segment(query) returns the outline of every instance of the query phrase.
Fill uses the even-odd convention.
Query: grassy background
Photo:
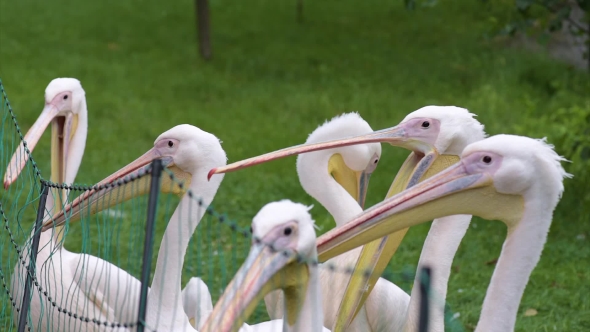
[[[89,129],[86,153],[76,181],[93,184],[146,151],[160,133],[180,123],[191,123],[222,138],[230,162],[303,142],[309,133],[326,119],[346,111],[358,111],[376,130],[395,125],[409,112],[429,104],[463,106],[477,114],[489,134],[514,133],[556,139],[561,127],[546,118],[558,109],[590,109],[590,76],[541,55],[504,47],[501,42],[483,37],[489,30],[489,17],[505,15],[504,5],[493,6],[475,1],[452,1],[429,11],[407,12],[400,1],[337,1],[305,2],[305,23],[296,24],[294,1],[255,0],[246,2],[211,0],[214,61],[204,62],[197,55],[193,2],[185,0],[164,3],[151,0],[125,2],[110,0],[91,2],[60,0],[49,2],[26,0],[0,3],[0,75],[23,129],[27,130],[41,111],[44,87],[55,77],[77,77],[86,91],[89,110]],[[566,192],[558,208],[541,261],[535,269],[522,300],[516,331],[581,331],[590,328],[589,214],[586,174],[576,173],[574,180],[566,180]],[[457,254],[450,283],[448,303],[466,330],[474,329],[488,282],[506,232],[504,224],[475,219]],[[315,203],[300,187],[295,171],[295,157],[227,175],[214,202],[216,210],[224,212],[245,227],[259,208],[269,201],[286,198],[306,203]],[[381,200],[407,152],[384,145],[381,167],[374,173],[367,202],[369,206]],[[429,225],[412,228],[391,265],[392,272],[415,265]],[[47,135],[35,154],[44,174],[49,174]],[[324,231],[333,226],[330,216],[318,203],[312,212]],[[566,132],[588,127],[590,119],[571,123]],[[68,238],[68,249],[79,247],[79,240]],[[524,312],[533,307],[539,314],[525,318]],[[568,146],[556,146],[561,154]],[[410,284],[402,281],[401,286],[409,290]]]

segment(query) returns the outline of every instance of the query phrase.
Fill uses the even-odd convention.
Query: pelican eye
[[[422,122],[421,126],[424,128],[429,128],[430,124],[429,121],[425,121],[423,122]]]
[[[380,159],[375,159],[374,162],[374,164],[377,164],[379,160]]]
[[[68,99],[68,95],[64,95],[63,98],[64,100]]]
[[[286,227],[284,230],[284,234],[285,236],[289,236],[292,232],[292,228],[290,227]]]
[[[175,144],[171,141],[168,141],[168,145],[171,149],[174,145]]]
[[[492,159],[491,157],[486,155],[486,157],[485,155],[482,159],[483,162],[487,164],[491,163]]]

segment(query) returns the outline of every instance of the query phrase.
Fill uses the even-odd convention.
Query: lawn
[[[89,111],[89,130],[85,156],[76,181],[93,184],[150,149],[156,136],[178,124],[191,123],[220,137],[230,162],[303,142],[309,133],[325,120],[344,112],[359,111],[375,130],[395,125],[408,113],[427,104],[464,106],[477,114],[489,134],[514,133],[557,140],[563,127],[547,118],[558,110],[578,109],[590,114],[590,76],[543,55],[506,47],[501,40],[485,38],[491,16],[502,16],[507,11],[479,1],[452,1],[431,9],[407,12],[400,1],[306,1],[304,24],[296,23],[295,1],[254,0],[246,2],[211,0],[213,61],[201,61],[197,52],[193,2],[186,0],[167,2],[149,0],[128,2],[110,0],[90,2],[59,0],[48,2],[25,0],[0,3],[0,76],[20,124],[26,132],[42,109],[44,88],[54,77],[75,77],[81,80],[86,93]],[[590,329],[590,245],[590,204],[586,190],[588,175],[577,172],[572,180],[566,180],[566,192],[558,207],[541,261],[534,271],[521,301],[516,331],[581,331]],[[300,188],[293,157],[226,175],[213,207],[245,228],[264,203],[284,198],[315,205],[312,211],[323,233],[334,225],[330,215]],[[506,232],[504,224],[475,218],[455,258],[448,299],[451,314],[459,313],[458,322],[467,330],[473,330]],[[203,223],[206,232],[197,232],[187,260],[183,280],[202,273],[216,299],[245,255],[246,239],[232,247],[226,244],[236,240],[228,228],[213,221]],[[413,269],[429,226],[424,225],[411,229],[386,275],[408,291],[412,284],[395,272]],[[407,152],[384,145],[380,166],[372,177],[367,206],[380,202]],[[128,257],[126,264],[137,270],[142,247],[136,231],[125,223],[122,236],[137,240],[119,240],[109,257]],[[33,154],[44,175],[49,176],[49,134]],[[81,248],[85,232],[73,225],[65,245],[71,250]],[[178,199],[167,195],[161,198],[166,207],[160,212],[169,216]],[[588,119],[583,122],[572,121],[566,131],[581,132],[590,126]],[[223,257],[209,245],[216,234],[223,235],[215,247],[226,251]],[[253,322],[267,319],[260,305]],[[166,223],[160,222],[157,229],[156,248]],[[524,316],[526,309],[536,309],[536,316]],[[2,262],[2,269],[12,269],[13,263]],[[557,151],[563,154],[568,145],[557,145]],[[4,150],[12,149],[14,144],[3,141]],[[10,308],[4,307],[0,313],[8,314]]]

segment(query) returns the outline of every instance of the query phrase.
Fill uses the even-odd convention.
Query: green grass
[[[87,2],[60,0],[45,2],[25,0],[0,3],[0,75],[20,123],[26,131],[41,111],[44,87],[55,77],[77,77],[86,91],[89,110],[89,132],[85,156],[77,180],[81,183],[94,183],[126,164],[151,147],[157,135],[180,123],[191,123],[220,137],[230,162],[299,143],[324,120],[346,111],[358,111],[376,130],[397,124],[407,113],[429,104],[463,106],[477,114],[489,134],[514,133],[552,139],[555,124],[542,119],[558,109],[590,108],[590,77],[544,55],[503,47],[501,42],[484,38],[493,9],[478,1],[454,1],[430,10],[404,11],[402,1],[306,1],[304,24],[295,23],[295,1],[211,1],[214,61],[204,62],[197,56],[193,1]],[[589,213],[586,174],[576,173],[574,179],[566,181],[566,192],[556,212],[544,253],[530,280],[521,303],[516,331],[580,331],[590,329]],[[448,303],[468,331],[474,328],[494,265],[487,263],[498,257],[505,234],[504,224],[475,219],[457,254],[450,283]],[[295,157],[227,175],[213,204],[245,228],[259,208],[269,201],[286,198],[309,204],[315,202],[301,189],[295,171]],[[373,176],[367,202],[369,206],[381,200],[407,152],[384,145],[381,165]],[[391,272],[415,265],[429,225],[422,225],[411,230],[391,265]],[[44,174],[49,175],[48,134],[34,154]],[[312,212],[324,232],[333,226],[330,216],[318,203]],[[537,316],[524,317],[527,308],[537,309]],[[82,245],[74,239],[68,239],[69,249]],[[582,121],[572,131],[590,126]],[[411,284],[402,281],[401,286],[408,290]],[[212,271],[209,279],[219,276]],[[565,147],[556,146],[561,154]]]

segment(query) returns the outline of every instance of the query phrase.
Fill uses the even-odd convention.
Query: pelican
[[[269,292],[275,289],[282,289],[285,293],[285,317],[282,328],[266,329],[264,331],[313,332],[330,331],[323,327],[322,302],[316,251],[314,221],[308,211],[312,207],[286,200],[266,204],[253,219],[252,224],[253,240],[249,255],[225,290],[200,332],[236,332],[253,311],[259,301]]]
[[[51,232],[41,233],[35,271],[35,275],[37,286],[33,286],[30,307],[32,327],[44,331],[76,331],[82,328],[88,331],[101,331],[107,329],[91,321],[87,322],[83,318],[95,319],[102,322],[125,321],[126,318],[137,319],[136,309],[128,305],[135,313],[119,310],[118,301],[126,301],[116,293],[127,294],[128,290],[133,288],[135,279],[123,270],[99,258],[89,255],[69,252],[62,245],[63,227],[57,227]],[[40,116],[24,137],[28,148],[32,152],[48,125],[52,124],[51,165],[51,181],[58,183],[73,183],[82,160],[87,134],[87,111],[85,93],[79,81],[73,78],[58,78],[51,81],[45,91],[45,106]],[[4,177],[4,188],[7,189],[19,176],[29,157],[22,142],[12,157]],[[24,289],[23,281],[19,276],[25,276],[29,258],[27,254],[24,264],[17,263],[11,279],[11,294],[18,294],[18,302],[23,298],[19,291]],[[45,207],[46,213],[50,215],[57,212],[67,199],[66,192],[53,189],[48,195]],[[60,313],[53,303],[72,314],[77,318]],[[109,287],[104,287],[107,280],[112,282]]]
[[[207,173],[211,168],[226,164],[227,158],[219,140],[213,135],[191,125],[186,124],[176,126],[160,135],[156,140],[153,148],[128,165],[99,182],[98,187],[122,178],[142,174],[154,159],[160,159],[163,165],[178,179],[173,181],[169,175],[162,176],[161,191],[177,194],[182,197],[166,227],[158,254],[156,268],[148,296],[148,303],[146,315],[146,327],[163,331],[195,331],[183,309],[181,286],[182,267],[190,239],[201,219],[214,197],[224,176],[218,176],[208,181]],[[65,224],[67,214],[69,222],[79,220],[81,210],[93,213],[147,192],[149,185],[133,185],[133,190],[128,190],[129,182],[118,186],[99,187],[80,196],[67,206],[51,220],[44,223],[43,231]],[[148,181],[150,177],[142,176],[137,181]],[[120,194],[111,194],[118,191]]]
[[[424,181],[370,208],[342,227],[329,231],[318,239],[318,253],[327,259],[404,228],[444,216],[459,214],[475,215],[490,220],[502,220],[507,226],[507,236],[487,290],[476,331],[514,331],[520,301],[531,273],[540,258],[550,226],[553,212],[564,190],[563,179],[571,177],[559,163],[564,160],[545,141],[510,135],[497,135],[469,145],[463,151],[460,162]]]
[[[371,142],[385,142],[412,150],[392,184],[387,196],[391,196],[406,187],[435,174],[459,160],[458,156],[466,145],[485,138],[483,127],[467,109],[451,106],[426,106],[407,115],[399,125],[392,128],[350,138],[335,140],[329,137],[322,137],[326,140],[321,143],[312,142],[241,161],[211,171],[210,174],[232,171],[252,165],[295,154]],[[469,226],[471,216],[465,215],[448,216],[441,220],[435,220],[427,237],[418,266],[429,264],[433,269],[432,285],[433,292],[436,296],[430,320],[430,325],[434,331],[444,331],[444,303],[452,261],[461,240]],[[351,278],[337,313],[330,317],[337,317],[332,327],[333,331],[350,330],[350,325],[370,294],[378,279],[364,277],[361,271],[374,270],[374,276],[379,276],[384,270],[408,230],[404,229],[399,232],[375,241],[364,247],[356,263],[356,271]],[[376,312],[371,313],[371,305],[366,308],[367,314],[385,318],[390,322],[401,320],[401,325],[413,323],[418,314],[419,287],[413,287],[409,308],[401,304],[397,306],[387,305],[372,306]],[[375,329],[384,331],[399,330],[401,326],[391,324],[385,328]],[[383,307],[395,315],[379,315]],[[406,329],[416,328],[412,325],[406,325]],[[404,296],[393,292],[391,296]]]

